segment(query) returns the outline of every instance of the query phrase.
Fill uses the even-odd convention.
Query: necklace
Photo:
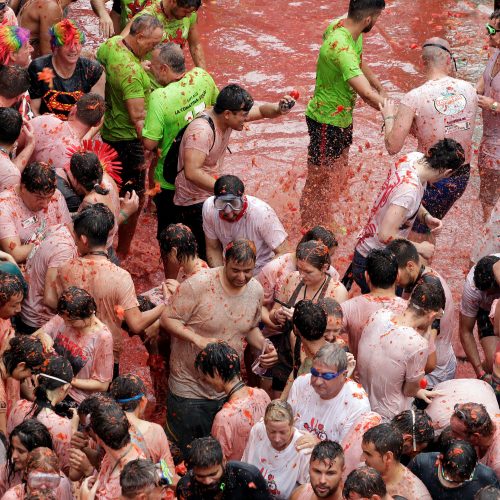
[[[244,387],[245,385],[246,384],[242,381],[240,381],[231,389],[227,395],[227,400],[229,401],[232,395],[240,389]]]
[[[109,259],[108,253],[105,251],[99,250],[95,250],[97,251],[91,251],[86,254],[88,255],[103,256],[107,258],[105,259]]]
[[[132,448],[132,444],[129,444],[129,446],[127,448],[120,456],[116,461],[111,471],[108,476],[108,480],[112,476],[115,470],[120,463],[123,458],[129,453]]]
[[[314,302],[314,300],[317,296],[322,290],[326,282],[327,278],[328,277],[325,277],[323,282],[317,291],[316,291],[314,295],[310,300],[312,302]],[[304,288],[303,300],[306,300],[307,285]]]

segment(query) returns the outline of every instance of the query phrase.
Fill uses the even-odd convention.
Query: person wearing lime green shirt
[[[106,109],[101,134],[102,139],[116,150],[122,165],[122,188],[119,196],[124,196],[127,191],[135,190],[140,200],[138,212],[130,217],[126,224],[120,225],[117,253],[121,258],[128,254],[139,216],[145,197],[145,180],[146,170],[144,153],[141,138],[150,90],[150,80],[141,63],[141,59],[161,41],[163,34],[163,26],[154,16],[144,15],[133,21],[130,32],[126,37],[116,36],[103,43],[97,51],[97,59],[104,66],[106,73],[106,82],[105,91]]]
[[[347,18],[335,20],[325,31],[317,63],[316,84],[314,94],[306,109],[306,119],[310,140],[308,152],[308,169],[306,181],[300,202],[302,222],[303,228],[319,224],[331,224],[331,203],[337,201],[341,190],[347,181],[348,167],[348,156],[353,134],[352,119],[356,99],[358,95],[368,104],[378,110],[386,96],[382,84],[362,59],[363,33],[367,33],[372,29],[385,6],[385,0],[350,0]]]
[[[148,110],[142,134],[145,148],[152,151],[158,151],[158,159],[154,172],[150,172],[149,179],[158,183],[162,190],[155,195],[154,200],[157,208],[158,222],[158,238],[161,231],[170,224],[175,222],[173,198],[175,191],[174,183],[177,172],[177,156],[174,164],[164,165],[167,155],[178,134],[192,121],[197,114],[214,105],[219,91],[212,77],[203,68],[195,68],[186,72],[185,61],[183,50],[176,44],[171,42],[160,46],[152,51],[151,71],[162,87],[153,91],[150,97]]]
[[[197,11],[201,5],[201,0],[146,0],[143,4],[142,9],[137,14],[133,13],[128,13],[122,8],[122,23],[128,23],[123,30],[122,35],[126,36],[129,30],[131,21],[126,17],[135,15],[134,19],[138,16],[145,13],[149,14],[155,17],[162,23],[164,30],[164,35],[163,42],[175,42],[183,48],[188,44],[191,55],[193,60],[194,66],[205,69],[206,65],[204,53],[200,40],[197,21]],[[144,0],[135,0],[135,3],[141,2]]]

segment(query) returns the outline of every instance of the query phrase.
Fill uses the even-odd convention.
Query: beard
[[[328,489],[326,493],[322,493],[318,491],[317,492],[317,487],[311,483],[311,486],[315,494],[318,498],[326,498],[334,494],[338,490],[340,483],[329,489]]]

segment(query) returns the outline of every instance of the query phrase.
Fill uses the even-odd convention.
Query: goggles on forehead
[[[215,208],[219,211],[223,211],[229,206],[233,210],[237,211],[242,209],[243,205],[243,201],[242,197],[239,197],[231,195],[222,195],[224,196],[214,197],[214,204]]]
[[[499,29],[494,28],[491,24],[487,23],[486,25],[486,29],[489,36],[493,36],[498,32],[500,31]]]
[[[441,49],[447,52],[450,56],[454,64],[455,70],[456,71],[458,71],[457,64],[457,62],[452,52],[445,46],[441,44],[433,43],[427,43],[422,46],[422,48],[429,47],[436,47]]]

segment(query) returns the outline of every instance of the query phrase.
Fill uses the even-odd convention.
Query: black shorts
[[[126,192],[134,191],[142,198],[145,194],[145,183],[147,171],[144,167],[144,152],[142,142],[137,138],[132,140],[118,141],[104,141],[116,150],[118,154],[118,158],[122,165],[121,176],[122,182],[120,196],[124,196]]]
[[[340,157],[345,149],[349,147],[352,143],[353,137],[353,129],[352,124],[345,128],[338,127],[331,125],[320,123],[306,116],[306,120],[310,141],[308,149],[308,160],[312,165],[320,166],[329,161],[334,160]]]
[[[173,202],[173,199],[175,194],[175,190],[161,189],[162,190],[153,197],[153,202],[155,203],[157,215],[157,240],[163,230],[169,225],[177,222],[176,215],[176,207]]]
[[[492,336],[495,336],[493,324],[490,319],[489,315],[489,311],[483,309],[479,309],[476,317],[477,327],[479,339],[481,339]]]
[[[113,0],[112,9],[115,12],[119,14],[121,14],[122,9],[121,6],[121,0]]]

